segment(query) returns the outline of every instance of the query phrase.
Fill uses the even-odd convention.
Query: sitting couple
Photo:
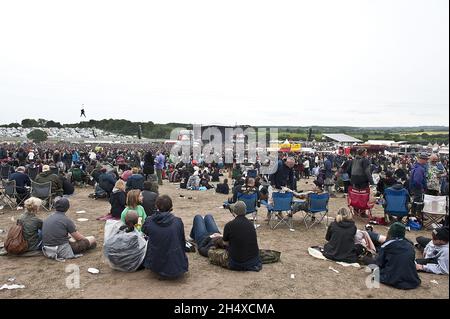
[[[221,265],[232,270],[243,271],[260,271],[262,267],[257,240],[256,230],[252,222],[246,218],[246,205],[243,201],[238,201],[234,204],[230,205],[230,209],[236,216],[234,220],[225,224],[223,236],[220,232],[216,224],[212,215],[208,214],[203,218],[200,214],[194,217],[193,225],[190,236],[196,244],[199,252],[202,256],[208,257],[214,259],[214,254],[218,252],[213,248],[226,248],[227,253],[222,259]],[[221,250],[222,253],[226,252]]]

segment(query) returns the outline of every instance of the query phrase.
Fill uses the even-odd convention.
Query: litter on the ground
[[[347,267],[352,266],[356,268],[360,268],[361,267],[360,264],[356,263],[352,263],[340,262],[335,262],[338,264],[342,266]]]
[[[0,290],[6,289],[9,290],[18,289],[22,289],[26,287],[23,285],[11,284],[13,285],[4,284],[4,285],[0,287]]]
[[[10,282],[14,282],[16,278],[14,277],[12,277],[7,280]]]
[[[291,279],[295,279],[295,274],[291,274],[290,277]]]
[[[328,269],[334,271],[335,273],[339,273],[339,271],[330,266],[329,267]]]
[[[81,211],[77,211],[76,214],[83,214],[87,212],[83,210],[82,210]]]
[[[94,268],[90,268],[89,267],[88,272],[94,274],[98,274],[100,271],[98,269]]]
[[[434,284],[440,284],[435,280],[431,280],[430,282]]]
[[[82,222],[88,221],[90,219],[84,218],[78,218],[77,221]]]

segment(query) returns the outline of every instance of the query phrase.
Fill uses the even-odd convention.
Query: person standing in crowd
[[[368,158],[367,159],[368,154],[366,149],[357,149],[357,156],[352,160],[349,168],[350,170],[350,182],[353,188],[361,190],[366,189],[371,185],[375,185],[374,184],[372,176],[370,169],[370,162]]]
[[[148,180],[150,176],[153,176],[155,172],[154,168],[155,162],[155,160],[153,156],[151,151],[149,151],[145,154],[144,159],[143,172],[145,176],[145,180]]]
[[[439,196],[440,194],[442,177],[445,176],[445,171],[443,165],[439,162],[439,158],[437,154],[432,154],[429,159],[429,163],[426,176],[427,186],[426,194],[434,196]]]
[[[163,185],[162,178],[162,173],[164,168],[165,162],[165,157],[162,152],[163,151],[158,151],[158,154],[156,158],[155,159],[155,167],[158,181],[158,185]]]
[[[429,158],[427,154],[421,153],[410,174],[409,189],[410,194],[413,196],[413,203],[411,209],[411,214],[419,219],[423,208],[423,195],[427,189],[426,170],[426,165]]]

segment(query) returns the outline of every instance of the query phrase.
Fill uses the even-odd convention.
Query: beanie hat
[[[242,201],[238,201],[234,204],[230,205],[230,209],[234,214],[238,216],[242,216],[246,214],[246,204]]]
[[[67,212],[70,206],[69,200],[68,199],[63,197],[56,201],[54,206],[56,211],[65,213],[66,212]]]
[[[439,227],[441,228],[434,229],[432,233],[434,238],[435,237],[438,240],[440,240],[448,242],[449,240],[449,228],[447,227]]]
[[[390,227],[388,232],[388,236],[391,238],[405,238],[406,228],[402,223],[398,222],[394,222]]]

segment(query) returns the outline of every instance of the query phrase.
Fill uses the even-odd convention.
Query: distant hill
[[[320,140],[323,133],[342,133],[350,135],[363,140],[376,139],[394,140],[398,141],[402,140],[410,142],[423,144],[428,143],[448,143],[449,137],[449,126],[428,126],[406,127],[362,127],[340,126],[271,126],[257,126],[254,128],[278,128],[280,139],[308,140],[308,131],[311,127],[312,133],[311,139]],[[25,119],[18,123],[13,123],[5,125],[0,125],[0,127],[25,127],[23,128],[38,127],[95,128],[105,131],[123,135],[138,136],[140,133],[144,138],[161,139],[159,138],[168,139],[172,130],[180,127],[188,129],[192,129],[192,124],[175,123],[159,124],[150,121],[146,122],[134,122],[123,119],[104,119],[99,121],[95,120],[86,121],[73,124],[63,124],[51,120],[37,119]]]

